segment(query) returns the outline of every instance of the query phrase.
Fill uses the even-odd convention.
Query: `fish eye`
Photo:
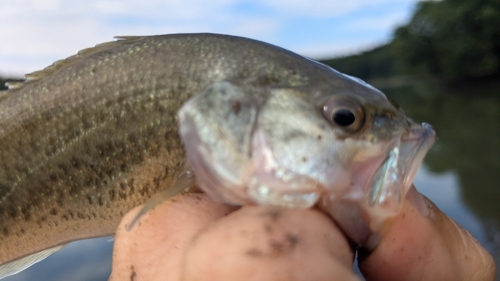
[[[336,98],[332,98],[327,100],[323,107],[323,114],[326,119],[333,125],[340,128],[344,129],[350,132],[355,132],[359,130],[363,126],[365,119],[364,111],[361,105],[355,101],[346,99]]]
[[[350,125],[354,123],[356,119],[355,115],[349,110],[347,109],[341,109],[339,110],[333,114],[333,121],[337,124],[343,127],[349,126]]]

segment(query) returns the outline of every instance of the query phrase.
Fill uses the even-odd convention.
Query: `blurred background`
[[[184,1],[168,0],[117,1],[20,0],[0,2],[0,90],[5,80],[22,80],[23,74],[42,69],[57,60],[73,55],[79,50],[110,40],[117,35],[147,35],[189,32],[212,32],[243,36],[268,42],[323,62],[342,72],[359,77],[374,85],[398,102],[413,120],[429,122],[437,129],[439,139],[428,155],[416,178],[415,185],[444,211],[473,234],[494,257],[498,265],[500,258],[500,2],[496,0],[452,0],[430,1],[404,0],[319,0],[314,2],[303,0],[188,0]],[[107,280],[111,266],[112,243],[108,237],[72,243],[61,251],[27,270],[4,280]]]

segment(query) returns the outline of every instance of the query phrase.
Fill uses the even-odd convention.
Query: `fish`
[[[369,234],[384,220],[397,212],[423,158],[435,139],[435,134],[430,125],[414,123],[394,102],[387,99],[383,93],[363,81],[341,73],[323,64],[270,44],[237,36],[201,33],[148,36],[119,36],[116,40],[83,50],[42,70],[25,75],[27,81],[6,83],[9,89],[0,93],[0,277],[11,275],[41,260],[70,242],[81,239],[113,235],[122,217],[133,207],[146,203],[140,214],[144,214],[156,205],[179,193],[195,192],[200,188],[218,201],[236,205],[259,204],[306,208],[317,205],[336,220],[354,242],[364,245]]]

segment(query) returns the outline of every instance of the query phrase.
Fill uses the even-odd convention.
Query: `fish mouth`
[[[410,187],[423,160],[428,151],[436,140],[436,134],[432,127],[427,123],[417,124],[413,123],[402,135],[394,138],[389,144],[385,158],[382,163],[375,172],[368,183],[367,202],[368,206],[378,212],[382,212],[384,216],[390,216],[398,213],[402,205],[402,201]]]
[[[381,230],[387,218],[397,215],[401,209],[406,195],[426,154],[436,140],[436,133],[428,123],[418,124],[411,123],[404,133],[394,136],[381,151],[384,153],[352,162],[350,185],[348,191],[343,194],[337,194],[333,191],[324,195],[319,202],[319,207],[327,213],[331,215],[350,239],[357,244],[369,248],[374,247],[377,243],[377,235],[373,235]]]

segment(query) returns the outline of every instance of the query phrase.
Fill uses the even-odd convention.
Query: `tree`
[[[430,1],[420,2],[409,24],[398,28],[394,34],[394,39],[391,45],[391,51],[397,62],[396,67],[400,70],[412,73],[429,73],[439,75],[443,78],[453,80],[498,75],[500,71],[500,0],[444,0],[442,1]]]

